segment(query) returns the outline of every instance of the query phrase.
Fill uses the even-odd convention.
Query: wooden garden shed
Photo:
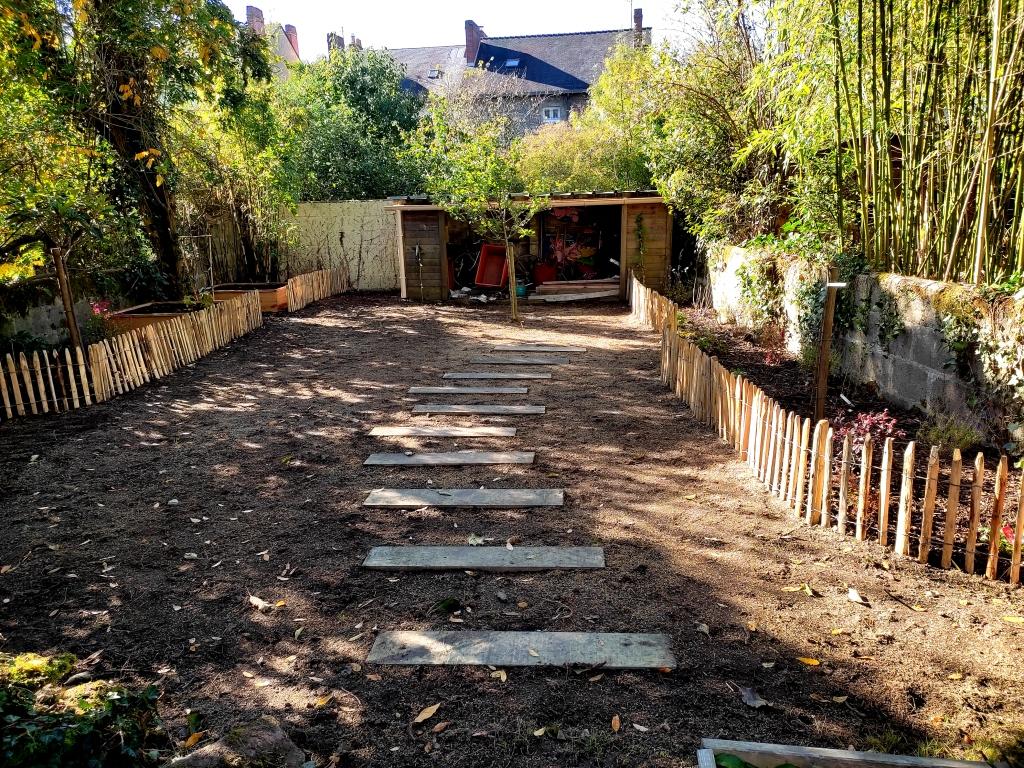
[[[526,264],[526,280],[534,287],[546,283],[589,283],[605,285],[625,300],[630,270],[639,270],[650,288],[661,290],[667,282],[672,252],[672,215],[662,198],[653,190],[560,194],[548,196],[548,206],[533,219],[533,236],[517,244],[518,262]],[[424,197],[392,197],[389,208],[395,212],[399,254],[401,297],[426,302],[446,300],[452,290],[475,285],[474,277],[483,242],[467,226]]]

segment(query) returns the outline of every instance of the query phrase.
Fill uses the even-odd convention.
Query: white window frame
[[[544,123],[555,123],[563,121],[561,106],[546,106],[542,108],[542,118]]]

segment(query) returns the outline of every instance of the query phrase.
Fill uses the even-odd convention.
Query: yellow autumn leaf
[[[169,57],[169,51],[162,46],[156,45],[151,47],[150,52],[154,59],[158,61],[166,61]]]
[[[806,665],[811,666],[818,666],[821,662],[817,659],[809,657],[797,657],[797,660]]]
[[[688,494],[684,496],[685,501],[686,500],[695,500],[696,498],[696,494]]]
[[[1020,625],[1024,625],[1024,617],[1018,616],[1008,615],[1002,617],[1003,621],[1008,623]]]
[[[183,745],[183,749],[188,749],[194,746],[202,739],[205,734],[205,731],[200,731],[191,734],[185,741]]]
[[[540,737],[544,736],[546,731],[546,727],[542,727],[537,729],[532,733],[536,737]]]
[[[151,153],[148,149],[147,150],[143,150],[135,154],[134,160],[138,161],[146,157]],[[122,86],[122,88],[127,88],[127,86]],[[129,92],[130,94],[130,89]]]
[[[782,587],[782,591],[787,592],[798,592],[803,591],[803,585],[791,585],[789,586]]]
[[[612,718],[611,723],[611,727],[612,731],[617,733],[620,730],[621,724],[620,718],[618,714],[614,714]]]
[[[916,604],[910,606],[911,610],[915,611],[916,612],[926,612],[927,609],[923,606]]]
[[[164,177],[160,174],[157,174],[155,183],[157,187],[161,187],[164,181]],[[279,601],[279,603],[283,605],[285,601]]]
[[[433,716],[438,710],[440,706],[440,703],[427,707],[418,714],[414,721],[416,723],[421,723]]]

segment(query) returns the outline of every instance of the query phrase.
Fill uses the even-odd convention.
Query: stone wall
[[[930,412],[954,413],[972,419],[970,387],[956,374],[953,362],[955,355],[946,344],[942,326],[939,297],[951,288],[950,284],[891,274],[858,276],[845,290],[854,292],[859,319],[843,338],[840,347],[842,373],[854,381],[876,387],[881,396],[904,407],[918,407]],[[719,252],[711,269],[712,302],[720,321],[747,326],[751,323],[741,298],[741,286],[737,273],[741,265],[751,258],[751,252],[744,248],[730,247]],[[794,263],[784,273],[784,301],[786,346],[793,354],[800,351],[799,313],[796,297],[801,281],[800,267]],[[903,327],[889,340],[879,330],[882,325]]]
[[[52,303],[31,307],[25,314],[8,317],[0,317],[0,336],[12,336],[23,331],[50,344],[67,344],[68,335],[65,322],[65,314],[63,305],[59,299]],[[81,327],[92,314],[91,301],[82,299],[75,303],[75,314]],[[0,348],[0,355],[8,351]]]

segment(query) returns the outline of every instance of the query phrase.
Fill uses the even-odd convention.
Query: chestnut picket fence
[[[678,333],[678,305],[632,277],[629,298],[633,323],[661,333],[660,379],[691,411],[695,419],[706,424],[746,462],[756,479],[808,525],[833,529],[840,537],[852,536],[860,540],[874,539],[899,555],[944,569],[957,568],[995,580],[1007,579],[1012,585],[1020,584],[1024,517],[1024,471],[1016,488],[1016,508],[1010,506],[1013,480],[1007,455],[1000,455],[990,467],[981,451],[966,468],[959,449],[944,459],[937,446],[919,446],[915,440],[898,446],[892,437],[875,446],[869,435],[856,450],[849,434],[838,442],[828,419],[815,422],[781,406],[745,376],[732,372]]]

